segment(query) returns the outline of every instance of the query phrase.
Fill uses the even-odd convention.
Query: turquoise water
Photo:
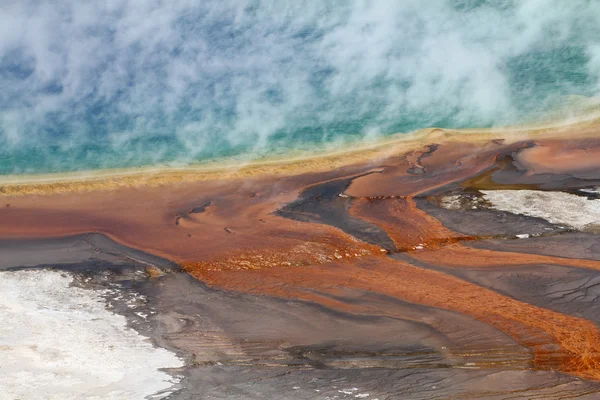
[[[64,1],[51,9],[41,2],[22,2],[0,7],[3,23],[0,29],[0,174],[33,173],[126,167],[157,164],[178,165],[236,156],[240,161],[292,151],[334,148],[346,142],[376,139],[381,136],[433,126],[455,128],[500,126],[531,121],[570,95],[596,96],[600,90],[600,3],[592,1],[525,0],[521,1],[408,1],[363,1],[283,2],[253,1],[161,2],[116,2],[106,5]]]

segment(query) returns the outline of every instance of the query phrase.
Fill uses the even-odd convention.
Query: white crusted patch
[[[482,190],[484,198],[496,209],[513,213],[542,218],[554,224],[564,225],[581,230],[591,230],[600,228],[600,200],[589,200],[585,197],[562,192],[554,192],[531,190]]]
[[[184,363],[175,354],[163,349],[154,347],[149,340],[126,326],[126,318],[105,309],[106,304],[101,295],[93,291],[69,286],[73,279],[68,273],[46,270],[0,272],[0,397],[10,399],[54,399],[58,400],[85,399],[133,400],[146,398],[161,399],[173,392],[172,386],[180,380],[158,369],[182,367]]]
[[[458,210],[462,208],[462,197],[459,195],[454,195],[448,195],[443,197],[441,201],[441,207],[446,209],[453,210]]]

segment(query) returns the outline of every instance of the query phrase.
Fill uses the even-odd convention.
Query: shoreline
[[[402,152],[414,151],[433,143],[439,144],[460,142],[471,143],[479,143],[494,140],[503,140],[511,142],[534,139],[553,139],[564,138],[565,133],[574,138],[599,137],[598,131],[588,129],[600,126],[600,113],[593,113],[574,119],[567,119],[548,124],[495,128],[476,128],[460,129],[428,128],[408,133],[397,133],[372,142],[346,144],[343,149],[313,153],[292,157],[278,157],[258,159],[246,162],[234,162],[230,159],[202,164],[180,166],[151,166],[117,169],[108,169],[36,174],[10,175],[0,176],[0,196],[13,195],[46,194],[86,191],[107,190],[120,187],[159,186],[171,183],[225,179],[237,179],[272,175],[289,176],[312,172],[319,172],[352,165],[374,162]]]
[[[254,319],[266,311],[212,302],[216,308],[207,311],[205,296],[190,304],[193,278],[223,293],[275,299],[296,315],[297,307],[288,308],[289,300],[315,304],[324,311],[418,321],[418,325],[392,328],[403,335],[394,339],[394,358],[364,357],[365,364],[405,368],[396,345],[410,343],[427,350],[445,364],[486,370],[494,366],[505,372],[525,368],[537,371],[559,371],[595,385],[600,381],[600,333],[593,303],[600,294],[598,282],[600,237],[586,228],[577,231],[552,222],[552,216],[563,214],[564,208],[582,209],[567,202],[551,203],[539,197],[531,209],[550,210],[551,215],[529,216],[495,209],[475,192],[489,173],[496,189],[533,188],[588,197],[597,195],[591,188],[600,187],[600,129],[597,119],[552,128],[474,131],[425,130],[412,137],[349,152],[285,164],[276,162],[226,171],[168,173],[65,183],[29,184],[10,188],[49,195],[3,196],[1,238],[9,239],[0,250],[7,262],[22,265],[59,261],[63,265],[80,254],[95,259],[86,266],[94,271],[113,260],[124,264],[139,263],[149,277],[140,281],[140,288],[149,288],[154,279],[174,279],[172,289],[157,301],[177,313],[172,322],[184,315],[216,315],[237,308]],[[357,343],[349,349],[345,340],[327,334],[308,342],[293,342],[289,331],[274,337],[259,324],[237,339],[223,355],[223,341],[212,341],[215,330],[202,318],[174,326],[178,348],[190,348],[198,356],[214,350],[215,357],[196,361],[226,364],[234,361],[259,360],[248,367],[255,371],[263,365],[310,354],[319,354],[317,366],[353,365],[342,377],[357,371],[356,349],[373,354],[372,340]],[[147,266],[156,258],[112,251],[123,246],[178,264],[182,273],[167,274]],[[358,338],[374,338],[369,324],[346,329]],[[225,337],[239,331],[240,314],[231,316],[231,329],[223,328]],[[190,372],[186,389],[202,383]],[[555,301],[564,292],[572,293],[573,299],[566,302]],[[427,340],[436,332],[450,342]],[[326,341],[337,346],[330,351],[318,346]],[[58,240],[78,233],[83,240]],[[165,186],[122,186],[175,182]],[[14,239],[27,240],[25,247],[14,246]],[[323,326],[318,318],[303,326]],[[281,342],[292,343],[290,351],[282,350]],[[275,326],[300,326],[293,320]],[[198,337],[210,338],[198,347]],[[347,164],[340,169],[317,170]],[[542,382],[556,381],[548,375]]]

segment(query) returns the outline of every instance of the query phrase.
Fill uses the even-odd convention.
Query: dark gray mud
[[[208,366],[191,369],[190,374],[193,384],[172,397],[183,400],[204,399],[222,400],[229,399],[280,399],[299,400],[316,399],[329,400],[348,399],[391,400],[402,399],[419,400],[442,399],[490,399],[494,400],[535,399],[557,399],[573,398],[591,400],[598,398],[597,388],[591,384],[555,372],[525,371],[429,369],[396,370],[392,369],[330,370],[298,370],[282,371],[261,367],[257,368]]]
[[[395,250],[395,245],[393,241],[381,227],[352,216],[348,212],[352,203],[352,198],[342,195],[355,178],[366,175],[362,174],[351,178],[346,178],[329,181],[312,186],[301,192],[297,200],[283,207],[275,213],[280,216],[304,222],[320,223],[330,225],[340,229],[362,241],[380,246],[390,251]]]
[[[513,240],[491,239],[478,241],[469,243],[470,246],[477,248],[511,252],[518,252],[568,258],[593,260],[600,261],[600,235],[586,232],[565,232],[559,235],[552,235],[541,237],[531,237],[524,240]]]
[[[440,221],[443,225],[456,232],[471,236],[506,238],[514,238],[519,234],[528,234],[532,236],[543,235],[555,235],[570,232],[568,228],[555,225],[543,219],[514,214],[507,212],[479,207],[474,204],[470,205],[469,200],[478,198],[476,194],[458,190],[447,192],[466,198],[464,208],[453,210],[446,209],[439,206],[439,200],[443,195],[432,197],[419,197],[414,199],[419,208]]]
[[[26,239],[0,239],[0,270],[8,269],[59,266],[66,269],[92,270],[96,268],[110,268],[151,265],[163,270],[179,270],[177,264],[165,259],[117,243],[104,235],[96,233],[83,234],[56,238]]]
[[[474,398],[510,399],[519,398],[560,398],[562,393],[591,399],[600,387],[567,375],[546,371],[529,371],[529,352],[500,331],[468,317],[449,311],[408,303],[381,295],[349,290],[341,291],[334,300],[350,305],[359,305],[370,311],[360,314],[341,312],[318,304],[231,292],[210,288],[183,272],[173,263],[118,244],[98,233],[57,239],[13,240],[0,242],[2,269],[51,268],[67,271],[73,275],[77,286],[104,291],[109,309],[127,318],[130,327],[150,338],[155,345],[174,351],[186,361],[186,367],[170,373],[184,377],[170,399],[395,399],[461,398],[464,394]],[[504,370],[494,367],[495,353],[481,354],[481,349],[491,349],[495,342],[504,352],[513,351],[512,360],[522,360]],[[469,365],[485,365],[489,368],[469,369]]]
[[[207,207],[211,206],[212,202],[210,201],[200,205],[202,206],[195,207],[189,211],[189,214],[201,213],[205,211]]]
[[[496,268],[481,270],[445,271],[466,280],[536,306],[566,314],[587,319],[599,325],[600,323],[600,272],[557,265],[531,265],[517,268]]]

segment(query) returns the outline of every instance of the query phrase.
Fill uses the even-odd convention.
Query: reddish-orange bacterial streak
[[[504,331],[535,352],[535,368],[546,369],[555,368],[584,377],[600,379],[600,335],[595,325],[587,320],[562,314],[521,302],[486,289],[439,272],[419,268],[405,263],[379,257],[360,260],[302,267],[284,267],[242,271],[211,269],[188,262],[183,266],[197,278],[214,285],[232,290],[264,294],[289,298],[314,299],[314,291],[326,293],[337,287],[344,287],[371,291],[396,297],[412,302],[460,312],[488,323]]]
[[[357,302],[349,303],[334,297],[345,289],[381,294],[412,303],[453,311],[483,322],[506,333],[533,352],[533,366],[539,369],[556,369],[586,378],[600,379],[600,335],[595,324],[585,319],[538,307],[433,269],[438,267],[456,270],[496,268],[514,268],[547,264],[598,270],[600,263],[595,261],[468,248],[467,242],[482,239],[455,232],[417,206],[413,197],[435,189],[460,188],[498,166],[498,156],[523,151],[521,162],[539,170],[549,167],[539,159],[548,156],[548,150],[524,152],[524,142],[490,141],[468,143],[443,143],[439,146],[419,146],[414,152],[392,154],[376,162],[361,161],[340,169],[286,176],[262,176],[217,180],[167,182],[160,186],[121,187],[98,191],[33,195],[3,196],[4,206],[0,208],[0,238],[50,237],[91,231],[103,233],[122,243],[179,262],[190,274],[212,285],[231,290],[292,299],[302,299],[349,312],[403,316],[389,310],[374,310]],[[329,225],[315,216],[308,223],[278,216],[277,211],[297,198],[302,191],[317,184],[360,174],[336,202],[337,210],[384,230],[405,257],[400,261],[390,258],[382,247],[361,241],[352,235],[350,218]],[[562,154],[552,166],[552,171],[573,170],[573,158]],[[599,170],[600,158],[585,158],[585,168]],[[585,140],[585,147],[597,151],[600,141]],[[382,173],[363,175],[375,168],[383,169]],[[570,136],[569,150],[578,146]],[[546,147],[552,149],[562,142],[552,142]]]

